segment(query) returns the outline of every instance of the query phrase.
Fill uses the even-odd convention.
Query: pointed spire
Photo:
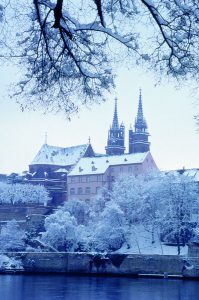
[[[137,116],[135,120],[135,129],[141,130],[145,129],[143,130],[147,129],[147,125],[143,115],[142,99],[142,92],[140,87],[139,99],[138,108]]]
[[[143,114],[142,99],[142,92],[140,87],[139,92],[140,92],[139,95],[139,102],[138,106],[137,119],[139,120],[143,120]]]
[[[113,118],[112,129],[119,129],[119,125],[117,111],[117,98],[115,98],[115,105],[114,114]]]

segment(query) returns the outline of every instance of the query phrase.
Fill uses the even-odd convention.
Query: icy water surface
[[[53,275],[0,275],[0,300],[30,300],[34,299],[39,300],[102,300],[106,299],[109,300],[199,300],[199,281],[187,281],[171,279],[139,279],[131,278],[85,277],[75,276]]]

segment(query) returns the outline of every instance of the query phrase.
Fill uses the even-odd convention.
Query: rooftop
[[[89,144],[77,145],[78,146],[68,147],[65,148],[61,147],[51,146],[47,144],[44,144],[41,148],[38,153],[33,160],[31,164],[32,165],[36,165],[41,164],[48,165],[69,166],[70,166],[78,162],[78,161],[85,153],[88,148]]]
[[[144,152],[146,153],[135,153],[131,154],[115,155],[109,156],[93,157],[89,157],[81,158],[77,164],[72,170],[69,174],[69,176],[86,175],[93,174],[91,175],[97,174],[101,174],[105,173],[105,172],[109,166],[118,165],[139,164],[143,163],[149,152]]]

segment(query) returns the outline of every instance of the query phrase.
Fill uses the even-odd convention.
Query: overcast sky
[[[118,114],[119,120],[124,122],[126,129],[126,146],[128,151],[128,132],[130,124],[134,125],[134,120],[137,112],[139,88],[142,88],[144,114],[149,128],[151,147],[151,152],[157,164],[160,169],[193,168],[199,168],[199,133],[195,132],[197,128],[193,117],[199,109],[195,104],[196,100],[191,95],[189,88],[181,88],[176,90],[173,84],[163,83],[155,87],[155,81],[151,75],[146,73],[142,70],[136,70],[128,71],[122,69],[118,71],[118,77],[115,92],[107,97],[107,102],[100,105],[96,105],[89,109],[84,109],[69,122],[61,114],[53,115],[44,115],[40,112],[21,112],[19,107],[14,100],[8,97],[7,84],[16,76],[12,68],[1,67],[0,74],[1,81],[0,82],[1,98],[0,105],[0,137],[1,141],[0,154],[0,173],[20,172],[26,170],[44,142],[45,138],[45,132],[48,132],[48,144],[51,145],[67,147],[88,142],[88,138],[90,135],[92,146],[96,152],[105,153],[104,149],[107,141],[108,130],[112,122],[115,96],[118,98]]]

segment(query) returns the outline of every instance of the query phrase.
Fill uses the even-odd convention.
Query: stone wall
[[[14,219],[17,221],[21,228],[27,231],[32,233],[33,235],[37,235],[39,232],[44,231],[44,225],[45,217],[50,214],[52,213],[54,208],[50,206],[27,206],[23,205],[19,206],[11,205],[0,205],[0,228],[4,225],[9,221]]]
[[[24,272],[37,272],[48,273],[52,272],[65,273],[97,274],[108,274],[136,276],[143,274],[149,274],[153,275],[166,274],[176,276],[181,276],[184,269],[184,258],[180,256],[143,255],[133,255],[111,254],[103,255],[91,253],[70,253],[60,252],[56,253],[48,252],[42,252],[40,253],[7,253],[8,256],[17,258],[23,261]]]
[[[0,205],[0,222],[3,221],[8,221],[13,219],[18,220],[25,220],[27,215],[36,214],[46,215],[52,212],[52,207],[44,206],[36,206],[32,205],[27,206],[23,205],[19,206],[20,205]]]
[[[191,257],[199,257],[199,244],[197,243],[198,244],[190,242],[188,245],[188,256]]]

